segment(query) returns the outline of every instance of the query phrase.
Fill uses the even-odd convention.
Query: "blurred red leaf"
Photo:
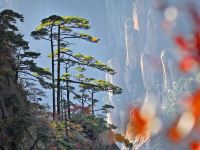
[[[72,107],[74,108],[71,108],[71,111],[74,112],[78,112],[82,111],[84,114],[90,114],[91,111],[89,106],[83,106],[83,107],[80,105],[77,104]]]
[[[188,97],[187,103],[189,107],[189,109],[193,114],[196,120],[199,120],[200,118],[200,89],[199,89],[195,91],[189,99]]]
[[[196,31],[195,34],[193,42],[194,41],[195,48],[196,48],[198,53],[196,54],[199,55],[200,55],[200,31]]]
[[[194,128],[196,121],[194,116],[192,112],[188,111],[186,111],[181,114],[181,115],[172,126],[168,131],[168,136],[170,139],[172,141],[176,143],[190,135],[191,133]]]
[[[151,124],[153,120],[152,119],[154,118],[149,118],[146,116],[142,116],[145,115],[141,113],[141,109],[139,108],[133,108],[132,110],[131,108],[130,114],[130,118],[127,128],[126,135],[129,140],[133,137],[134,137],[138,138],[144,142],[145,140],[149,139],[151,135],[151,131],[150,124]]]
[[[148,121],[146,119],[142,118],[141,113],[140,115],[140,110],[138,108],[134,108],[131,112],[131,118],[134,125],[134,131],[135,135],[143,135],[144,133],[145,131],[146,133],[147,125]]]
[[[184,38],[186,37],[180,36],[181,35],[176,36],[174,40],[176,44],[180,49],[185,50],[185,52],[187,52],[185,57],[181,60],[180,64],[180,68],[183,72],[187,72],[194,68],[192,67],[200,66],[200,25],[200,16],[198,12],[198,9],[195,8],[194,5],[190,5],[189,7],[189,11],[191,15],[193,23],[194,23],[194,31],[192,37],[189,39]],[[185,53],[184,54],[185,56]]]
[[[167,133],[169,138],[170,138],[171,141],[175,143],[180,142],[180,141],[182,138],[180,132],[179,133],[176,127],[177,123],[176,123],[173,125],[172,126],[168,131],[168,133]]]
[[[181,71],[186,72],[191,71],[189,70],[193,70],[191,69],[198,66],[198,62],[197,61],[194,57],[188,56],[187,56],[183,58],[182,59],[180,62],[179,66],[181,70]]]
[[[200,142],[198,141],[192,141],[190,145],[190,150],[200,150]]]
[[[175,42],[177,46],[178,46],[182,49],[187,50],[188,49],[188,45],[186,41],[183,37],[184,36],[176,36],[175,38]]]

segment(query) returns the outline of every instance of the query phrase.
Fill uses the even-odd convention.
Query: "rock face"
[[[0,130],[1,128],[0,135],[0,150],[26,150],[34,148],[38,142],[38,140],[42,141],[43,135],[39,137],[39,133],[42,132],[45,134],[50,135],[51,129],[49,131],[48,122],[39,118],[42,118],[33,114],[35,113],[34,108],[37,108],[33,104],[27,101],[26,94],[20,84],[17,84],[14,70],[15,66],[15,60],[11,55],[9,50],[1,50],[0,57]],[[44,143],[48,146],[49,143]]]
[[[110,45],[115,54],[108,64],[115,69],[117,73],[114,77],[107,75],[107,80],[123,88],[123,94],[116,96],[109,95],[110,102],[115,108],[108,116],[108,121],[118,126],[117,131],[125,135],[126,129],[128,122],[129,112],[130,108],[149,100],[149,95],[154,95],[156,103],[162,106],[163,100],[163,95],[165,95],[167,89],[171,87],[173,81],[177,80],[177,71],[174,64],[174,61],[169,50],[171,46],[160,26],[161,15],[157,10],[152,7],[151,1],[137,0],[128,0],[124,1],[116,0],[106,0],[105,2],[108,12],[107,11],[108,22],[111,30],[108,36],[114,41]]]
[[[0,148],[4,150],[9,150],[16,149],[21,145],[16,145],[18,144],[22,144],[18,141],[22,141],[20,140],[23,139],[24,132],[23,131],[27,125],[22,123],[25,118],[26,118],[27,106],[23,92],[20,87],[16,84],[14,76],[14,74],[10,61],[5,53],[1,51],[0,58],[0,126],[1,130],[0,135]],[[20,126],[20,121],[22,124]],[[18,129],[18,124],[20,127]]]

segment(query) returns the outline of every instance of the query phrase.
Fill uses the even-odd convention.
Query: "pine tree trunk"
[[[20,61],[20,55],[19,57],[20,53],[19,55],[18,53],[17,58],[16,70],[15,74],[16,82],[17,83],[19,76],[19,71],[20,65],[19,67]]]
[[[65,124],[66,134],[67,142],[69,142],[69,131],[68,126],[69,124],[68,123],[67,116],[66,107],[67,109],[66,105],[66,101],[64,101],[64,112]],[[67,150],[69,150],[69,147],[67,147]]]
[[[60,113],[60,24],[58,27],[58,41],[57,39],[58,45],[58,49],[57,64],[57,112],[59,117]]]
[[[91,96],[92,102],[92,115],[94,115],[94,92],[92,90],[92,98]]]
[[[84,101],[83,96],[81,100],[82,106],[82,113],[84,109]]]
[[[71,110],[70,105],[71,107],[70,102],[70,97],[69,93],[70,95],[69,86],[69,82],[67,81],[66,80],[67,84],[66,82],[67,86],[67,105],[68,109],[67,107],[68,111],[68,116],[70,120],[71,118]]]
[[[83,99],[84,92],[82,92],[81,102],[82,106],[81,108],[83,113],[84,107],[84,97]]]
[[[64,119],[64,115],[63,111],[64,109],[63,96],[63,89],[61,87],[61,100],[60,104],[61,102],[60,108],[61,106],[61,115],[62,121]]]
[[[66,88],[67,94],[67,106],[68,114],[68,118],[71,119],[71,110],[70,105],[71,107],[70,101],[70,97],[69,84],[68,78],[66,78],[66,86],[67,90]],[[66,73],[68,73],[68,68],[66,65]]]
[[[53,109],[53,121],[55,118],[56,109],[55,100],[55,78],[54,74],[55,76],[54,63],[55,65],[54,56],[54,52],[53,47],[54,49],[53,44],[53,36],[52,31],[53,33],[53,28],[52,26],[50,35],[51,41],[51,51],[52,59],[51,57],[52,61],[51,59],[52,63],[51,61],[52,65],[52,85],[53,83],[52,91],[52,95]]]

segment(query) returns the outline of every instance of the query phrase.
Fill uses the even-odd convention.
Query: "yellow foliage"
[[[52,121],[50,124],[50,127],[55,129],[57,126],[56,122]]]
[[[127,146],[131,145],[130,144],[129,140],[128,140],[123,136],[120,134],[115,134],[114,137],[115,141],[122,143],[123,143]]]
[[[91,40],[93,42],[98,42],[100,40],[95,37],[92,37]]]

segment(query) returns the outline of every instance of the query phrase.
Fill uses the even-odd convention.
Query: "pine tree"
[[[56,16],[54,15],[49,17],[42,20],[40,25],[37,27],[36,31],[33,31],[31,35],[36,39],[44,39],[50,41],[51,45],[52,63],[52,84],[55,85],[55,76],[54,78],[55,73],[54,64],[55,62],[53,52],[54,54],[54,47],[56,46],[58,51],[57,58],[57,112],[59,116],[60,114],[60,74],[61,70],[60,65],[60,55],[61,49],[65,47],[70,44],[68,40],[69,39],[81,39],[95,43],[99,41],[100,40],[96,38],[91,36],[77,31],[79,29],[89,29],[89,21],[83,18],[78,17],[64,16]],[[55,118],[55,113],[56,109],[55,104],[55,87],[52,88],[53,96],[53,118]]]

